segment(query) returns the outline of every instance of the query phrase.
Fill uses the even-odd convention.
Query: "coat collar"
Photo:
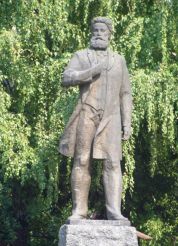
[[[87,54],[90,65],[91,67],[92,65],[97,63],[95,52],[93,49],[89,49],[88,47],[87,52]],[[109,59],[107,71],[108,71],[112,68],[114,64],[115,58],[114,52],[109,49],[108,50],[108,57]]]

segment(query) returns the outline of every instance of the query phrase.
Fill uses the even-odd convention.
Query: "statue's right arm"
[[[67,87],[68,86],[72,86],[79,85],[87,83],[90,83],[92,80],[92,78],[101,73],[102,66],[100,65],[102,64],[98,64],[93,67],[91,67],[87,69],[83,69],[82,66],[82,61],[80,61],[78,54],[75,54],[70,61],[63,74],[63,78],[62,85]]]

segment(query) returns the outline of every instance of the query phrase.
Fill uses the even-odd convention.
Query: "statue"
[[[88,197],[91,179],[90,171],[92,158],[103,160],[103,181],[105,193],[105,197],[107,216],[108,220],[122,220],[126,219],[121,213],[122,174],[121,172],[120,161],[122,159],[121,144],[121,139],[125,140],[129,139],[131,132],[131,121],[132,101],[130,84],[128,72],[124,57],[112,51],[108,48],[110,39],[112,32],[112,21],[105,17],[95,17],[91,23],[91,29],[92,35],[89,48],[82,50],[76,52],[70,61],[63,74],[63,86],[79,86],[80,94],[78,103],[68,123],[60,140],[59,151],[61,154],[74,158],[71,180],[73,207],[72,214],[69,218],[70,220],[83,219],[87,218],[88,202]]]

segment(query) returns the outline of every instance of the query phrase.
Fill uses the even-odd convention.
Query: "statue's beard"
[[[90,46],[94,49],[107,49],[107,48],[109,44],[109,40],[107,39],[108,40],[104,40],[104,39],[100,37],[101,38],[97,37],[92,37],[90,41]]]

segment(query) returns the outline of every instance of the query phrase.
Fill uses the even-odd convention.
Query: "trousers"
[[[97,110],[89,105],[84,104],[80,113],[78,125],[77,129],[75,150],[74,159],[71,178],[72,194],[73,207],[72,211],[72,215],[78,215],[85,218],[87,217],[88,205],[88,198],[91,180],[91,172],[92,150],[92,146],[96,131],[99,124],[102,118],[103,114],[103,110]],[[108,219],[120,219],[121,215],[121,204],[122,182],[122,175],[120,165],[120,161],[116,162],[109,160],[105,159],[103,162],[103,180],[105,195],[105,200],[107,216]]]

